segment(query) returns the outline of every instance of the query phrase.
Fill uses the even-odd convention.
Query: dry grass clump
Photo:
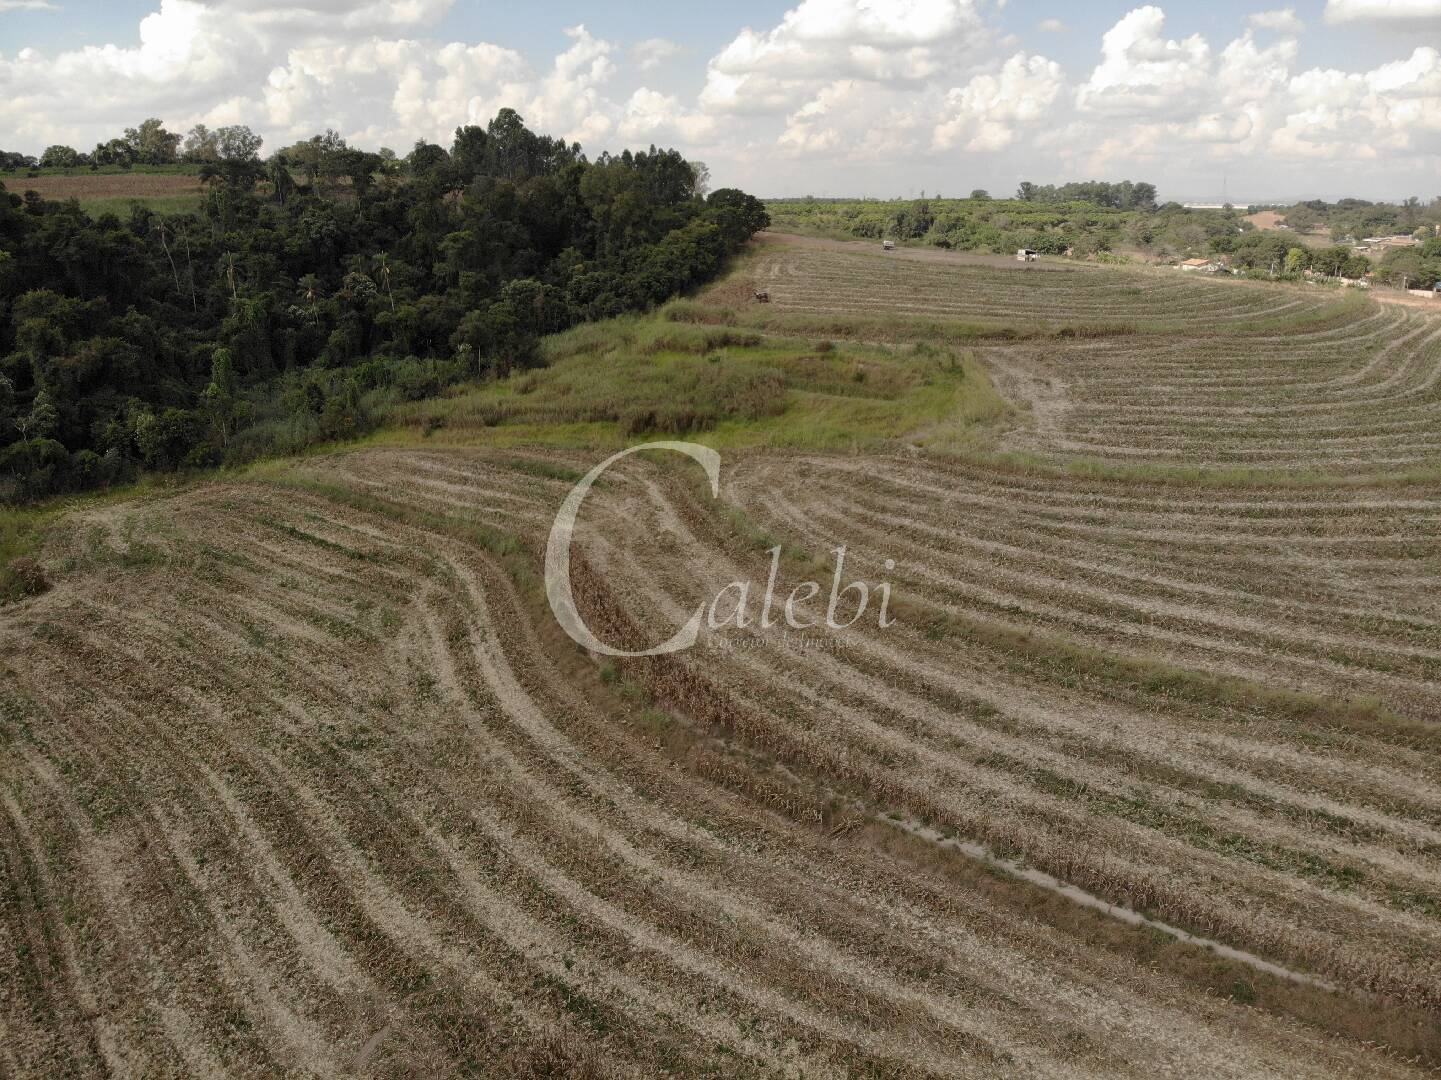
[[[23,597],[39,595],[50,588],[50,583],[40,563],[34,558],[27,556],[20,556],[10,560],[6,565],[4,575],[10,593],[15,596]]]

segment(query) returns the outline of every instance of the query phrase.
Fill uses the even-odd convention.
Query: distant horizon
[[[1279,198],[1241,198],[1233,196],[1172,196],[1161,190],[1157,196],[1158,206],[1173,202],[1182,204],[1199,203],[1222,205],[1227,202],[1236,207],[1259,205],[1293,206],[1305,202],[1318,200],[1333,204],[1345,199],[1361,199],[1372,203],[1401,204],[1408,197],[1420,198],[1424,205],[1441,196],[1428,197],[1417,194],[1389,198],[1359,195],[1352,193],[1337,196],[1307,195]],[[832,201],[875,201],[879,202],[912,201],[924,197],[928,199],[969,199],[970,191],[963,194],[936,193],[932,192],[883,196],[873,195],[824,195],[809,193],[801,195],[756,194],[763,201],[803,201],[809,198]],[[987,189],[975,189],[986,190],[993,199],[1015,199],[1014,190],[1003,193]]]
[[[589,155],[663,145],[708,164],[714,185],[751,191],[1015,189],[1009,177],[1143,176],[1181,201],[1217,200],[1220,189],[1349,192],[1380,202],[1403,190],[1429,200],[1441,166],[1441,0],[1303,0],[1274,9],[1261,0],[1218,0],[1205,6],[1097,0],[1083,6],[1060,0],[750,0],[686,12],[646,0],[616,6],[560,0],[552,4],[508,7],[454,0],[0,0],[0,149],[38,155],[51,142],[86,150],[153,116],[173,130],[246,123],[264,138],[266,152],[331,128],[356,147],[406,153],[417,138],[448,145],[453,131],[513,106],[533,130],[579,143]]]

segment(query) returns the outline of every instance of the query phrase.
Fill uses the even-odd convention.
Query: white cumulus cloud
[[[1105,33],[1102,42],[1102,59],[1076,93],[1076,105],[1082,112],[1099,113],[1117,117],[1155,115],[1176,116],[1201,110],[1210,94],[1211,52],[1209,44],[1198,33],[1179,41],[1164,37],[1165,14],[1161,8],[1151,5],[1132,10]]]
[[[1060,65],[1043,57],[1017,53],[1008,59],[998,73],[976,75],[963,87],[952,89],[947,95],[943,114],[933,131],[932,148],[939,151],[947,150],[963,141],[966,151],[981,152],[1003,149],[1014,141],[1020,128],[1036,124],[1046,117],[1064,87],[1065,79]]]
[[[974,58],[990,36],[972,0],[900,0],[882,5],[860,0],[803,0],[771,30],[759,32],[747,27],[710,61],[700,103],[711,111],[756,114],[786,112],[838,80],[851,79],[900,87],[920,85],[959,62]]]
[[[1387,21],[1441,20],[1441,0],[1328,0],[1324,15],[1326,22],[1339,23],[1364,20]]]
[[[655,69],[667,60],[685,54],[688,50],[679,43],[665,38],[655,37],[636,42],[631,48],[631,57],[638,69],[644,72]]]
[[[557,30],[557,52],[524,54],[506,42],[446,40],[441,34],[454,0],[155,0],[128,43],[53,50],[0,46],[0,130],[5,148],[36,152],[54,141],[86,148],[151,115],[180,131],[196,123],[250,123],[273,149],[331,126],[357,145],[405,150],[418,138],[447,143],[455,126],[486,122],[501,107],[516,108],[532,128],[582,144],[589,153],[655,144],[675,146],[710,163],[720,184],[737,183],[773,194],[800,191],[875,193],[1023,176],[1040,181],[1085,177],[1147,178],[1172,191],[1199,175],[1268,177],[1265,195],[1329,188],[1355,177],[1398,187],[1429,183],[1441,153],[1441,52],[1422,35],[1402,54],[1366,69],[1300,68],[1297,36],[1304,28],[1293,7],[1255,11],[1231,40],[1168,33],[1165,8],[1154,2],[1127,11],[1094,39],[1095,59],[1063,65],[995,23],[1001,4],[984,0],[800,0],[769,24],[740,29],[707,60],[666,37],[619,44],[582,25]],[[1441,0],[1329,0],[1326,20],[1392,19],[1405,28],[1441,12]],[[1067,29],[1075,46],[1080,34],[1051,18],[1030,31],[1035,37]],[[678,77],[681,60],[702,67],[698,89]],[[0,10],[34,6],[38,0],[0,0]]]
[[[1248,24],[1254,29],[1272,30],[1290,34],[1300,33],[1305,27],[1293,8],[1270,10],[1255,13],[1248,16]]]

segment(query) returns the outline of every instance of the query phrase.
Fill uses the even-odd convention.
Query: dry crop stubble
[[[1280,1054],[1301,1074],[1401,1066],[1294,1025],[1197,995],[1164,971],[1137,973],[1045,924],[1014,924],[993,896],[944,888],[867,845],[838,845],[822,831],[654,749],[651,731],[567,674],[566,652],[496,553],[463,537],[476,521],[533,545],[565,485],[470,453],[366,452],[298,466],[278,482],[215,486],[135,509],[117,533],[105,521],[71,534],[73,569],[59,589],[7,616],[7,713],[20,727],[7,746],[6,855],[36,905],[7,905],[6,934],[45,931],[74,974],[60,981],[44,966],[9,984],[7,1053],[19,1071],[86,1062],[160,1073],[297,1069],[342,1073],[363,1047],[365,1072],[470,1066],[496,1071],[559,1054],[576,1068],[829,1074],[1145,1073],[1165,1056],[1236,1076],[1267,1070]],[[709,545],[718,564],[751,557],[718,544],[714,521],[673,471],[638,465],[598,500],[591,530],[615,566],[641,533]],[[696,761],[729,780],[775,770],[724,741]],[[750,711],[757,672],[746,668],[725,707]],[[816,667],[804,662],[788,675],[824,686]],[[635,599],[665,591],[637,581]]]
[[[1095,330],[1097,338],[987,344],[982,358],[1002,389],[1036,407],[1007,437],[1026,462],[915,452],[899,430],[853,454],[726,452],[720,504],[682,460],[632,459],[605,476],[583,511],[573,579],[581,611],[611,641],[653,645],[733,578],[764,590],[772,544],[784,545],[781,595],[804,576],[828,582],[828,549],[847,544],[847,579],[891,580],[900,624],[820,643],[715,634],[681,655],[597,665],[557,628],[538,583],[553,513],[595,455],[542,449],[389,448],[330,454],[68,516],[40,554],[55,588],[1,612],[0,844],[9,890],[0,909],[3,1066],[10,1072],[687,1075],[1421,1075],[1408,1056],[1441,1062],[1441,801],[1436,763],[1441,494],[1433,481],[1400,475],[1431,453],[1425,427],[1438,371],[1434,322],[1334,294],[1089,267],[1019,271],[989,260],[886,258],[847,246],[771,240],[731,280],[762,274],[780,316],[856,319],[857,337],[904,324],[864,321],[913,297],[933,314]],[[1112,922],[894,827],[930,827],[1340,988],[1329,994]],[[1202,464],[1260,469],[1191,483],[1165,470],[1200,455]],[[693,305],[743,322],[720,289]],[[1109,463],[1088,476],[1068,469],[1080,451]],[[776,362],[830,364],[830,348]]]

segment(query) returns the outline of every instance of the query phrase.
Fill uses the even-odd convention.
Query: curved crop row
[[[1319,318],[1339,301],[1334,293],[1308,292],[1265,284],[1203,280],[1173,272],[1133,269],[1100,269],[1082,264],[1061,267],[1022,265],[1007,267],[965,261],[927,260],[882,256],[873,251],[836,249],[789,237],[785,242],[768,245],[752,268],[753,278],[779,310],[831,315],[888,313],[957,319],[982,318],[1027,323],[1135,322],[1204,330]]]
[[[1166,341],[1150,338],[1058,345],[1044,349],[1021,348],[993,356],[992,368],[1002,389],[1031,407],[1030,421],[1010,437],[1010,444],[1057,459],[1078,455],[1121,462],[1372,473],[1434,461],[1441,456],[1441,319],[1410,309],[1388,306],[1338,328],[1266,338],[1184,338]]]
[[[874,846],[845,843],[814,827],[774,756],[819,768],[819,780],[889,799],[934,773],[937,809],[995,792],[1051,839],[1067,828],[1110,829],[1107,817],[1032,791],[1043,768],[1070,782],[1029,713],[976,713],[939,676],[1014,679],[980,648],[929,640],[915,630],[865,638],[853,659],[762,647],[625,669],[660,702],[689,693],[696,723],[738,724],[675,755],[665,726],[646,726],[556,636],[527,579],[567,483],[548,462],[467,454],[369,451],[308,463],[267,482],[231,482],[77,518],[53,554],[72,568],[55,590],[6,615],[0,846],[10,890],[0,913],[0,1002],[7,1072],[593,1075],[727,1075],[1152,1075],[1162,1059],[1216,1076],[1406,1074],[1394,1061],[1227,1003],[1016,912],[989,890],[942,882]],[[610,476],[583,519],[577,587],[587,610],[622,608],[632,620],[684,611],[696,601],[685,552],[705,550],[717,580],[753,561],[679,475],[637,463]],[[1310,803],[1345,802],[1352,753],[1212,730],[1209,715],[1191,729],[1227,746],[1234,771],[1261,765],[1252,748],[1328,787]],[[1230,827],[1282,850],[1314,848],[1301,797],[1274,777],[1276,811],[1220,800]],[[1315,937],[1361,927],[1364,943],[1386,946],[1400,916],[1367,895],[1348,908],[1319,889]],[[1194,871],[1173,835],[1136,825],[1108,871],[1117,876]],[[1430,831],[1421,794],[1413,810],[1377,805],[1357,814],[1376,831],[1344,842],[1378,861],[1397,830]],[[1301,893],[1283,874],[1256,871],[1235,888],[1278,917]],[[1134,707],[1147,737],[1182,745],[1185,725]],[[1412,764],[1397,749],[1382,788],[1399,791]],[[874,702],[877,666],[891,666],[897,691]],[[984,727],[990,763],[960,749]],[[1060,710],[1078,742],[1083,711],[1073,701]],[[1108,798],[1119,768],[1106,764],[1093,783]],[[692,670],[705,672],[715,694],[701,697]],[[1425,941],[1431,920],[1407,915]]]

